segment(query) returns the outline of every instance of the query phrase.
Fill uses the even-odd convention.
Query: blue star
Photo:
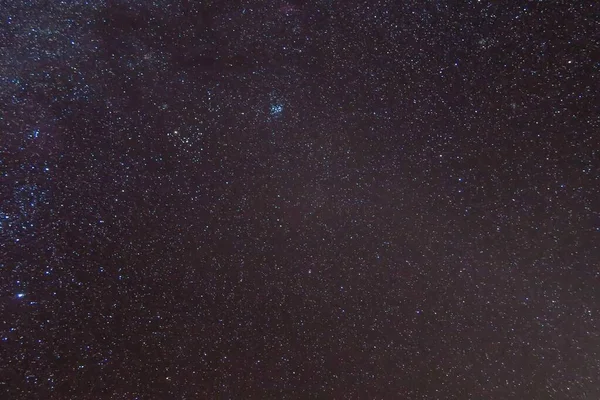
[[[32,138],[37,139],[39,137],[40,131],[39,129],[35,129],[35,131],[34,129],[31,135]]]
[[[25,293],[19,293],[15,296],[20,299],[21,298],[25,297]]]

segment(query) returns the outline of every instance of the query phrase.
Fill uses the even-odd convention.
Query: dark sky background
[[[600,399],[600,4],[595,1],[253,1],[18,0],[0,2],[0,396],[4,399],[567,399]]]

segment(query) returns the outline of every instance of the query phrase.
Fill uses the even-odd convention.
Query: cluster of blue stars
[[[276,117],[280,117],[283,112],[284,109],[283,104],[279,103],[275,103],[270,106],[270,112],[271,116]]]

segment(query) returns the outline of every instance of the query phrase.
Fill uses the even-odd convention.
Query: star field
[[[518,1],[509,2],[471,1],[184,1],[22,0],[0,4],[0,397],[10,399],[600,399],[600,77],[599,6],[596,2]]]

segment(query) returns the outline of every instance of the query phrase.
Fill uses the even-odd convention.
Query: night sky
[[[600,6],[597,1],[497,1],[392,0],[236,1],[17,0],[0,2],[0,398],[5,399],[563,399],[598,400],[600,396]]]

